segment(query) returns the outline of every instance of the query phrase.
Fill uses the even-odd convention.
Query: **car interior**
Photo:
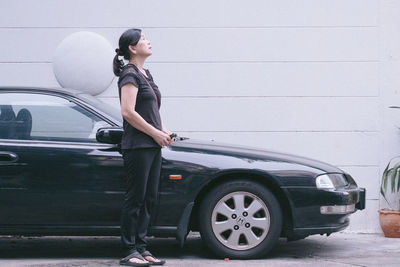
[[[31,132],[32,128],[32,116],[28,109],[24,108],[18,111],[17,116],[15,113],[11,105],[0,105],[0,138],[7,139],[19,139],[26,140],[30,139]]]

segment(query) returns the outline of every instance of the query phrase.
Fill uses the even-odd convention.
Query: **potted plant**
[[[387,203],[390,209],[379,209],[379,215],[380,225],[384,233],[385,237],[400,238],[400,177],[399,173],[400,167],[400,160],[392,164],[394,159],[399,157],[394,157],[396,158],[391,159],[385,169],[382,175],[381,186],[380,192],[383,197]],[[389,196],[387,191],[389,186],[391,190],[390,201],[388,199]]]
[[[380,225],[384,233],[385,237],[393,237],[400,238],[400,177],[399,173],[400,167],[400,161],[396,161],[393,165],[394,160],[400,157],[400,155],[391,159],[385,169],[382,175],[381,185],[380,192],[383,197],[387,203],[390,209],[379,209],[379,217]],[[388,183],[390,184],[391,194],[387,195]],[[390,108],[400,108],[399,106],[390,106]],[[390,196],[390,200],[388,202],[388,196]]]

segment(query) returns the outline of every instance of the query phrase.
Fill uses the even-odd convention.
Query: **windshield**
[[[80,98],[89,104],[108,114],[109,115],[120,122],[122,126],[122,117],[121,113],[119,109],[104,102],[96,98],[91,95],[84,93],[78,95],[79,97]]]

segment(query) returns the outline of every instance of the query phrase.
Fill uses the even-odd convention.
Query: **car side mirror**
[[[107,127],[98,129],[96,135],[96,139],[98,142],[110,144],[120,144],[122,139],[123,129],[118,127]]]

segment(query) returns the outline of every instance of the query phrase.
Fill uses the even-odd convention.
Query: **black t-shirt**
[[[122,71],[118,81],[119,95],[121,101],[121,89],[125,84],[132,83],[138,90],[135,107],[135,111],[142,116],[144,120],[156,128],[162,131],[162,125],[159,110],[161,103],[161,95],[156,84],[154,83],[153,78],[148,70],[145,70],[148,78],[145,77],[134,64],[127,64]],[[124,119],[123,124],[124,132],[122,137],[121,148],[124,149],[149,148],[153,147],[158,148],[162,147],[156,143],[152,137],[135,128]]]

